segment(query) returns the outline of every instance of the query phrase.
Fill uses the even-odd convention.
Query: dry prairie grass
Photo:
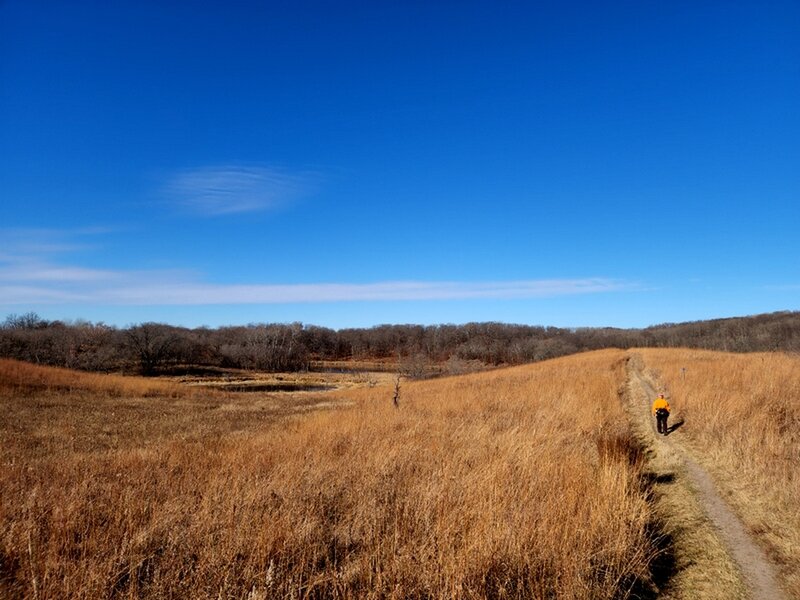
[[[552,598],[623,598],[646,587],[653,548],[648,531],[651,514],[641,476],[641,464],[617,395],[624,376],[623,352],[604,351],[512,369],[403,385],[399,410],[391,406],[392,387],[348,390],[325,396],[355,402],[353,407],[236,428],[203,400],[137,399],[53,392],[3,396],[3,467],[0,477],[0,596],[47,598]],[[69,415],[84,414],[77,405],[95,403],[94,421],[115,410],[121,400],[132,405],[121,423],[134,430],[118,447],[108,447],[97,433],[98,425]],[[32,432],[43,437],[36,450],[26,443],[4,443],[35,411],[20,406],[63,397],[47,428],[40,422]],[[175,406],[181,408],[141,429],[134,424],[156,407]],[[63,426],[86,438],[87,447],[79,451],[64,443]],[[201,419],[203,428],[184,424],[199,413],[217,413]],[[256,415],[243,404],[235,412]],[[190,438],[173,434],[191,429]]]
[[[10,359],[0,359],[0,395],[7,396],[29,395],[38,392],[60,392],[85,391],[115,397],[174,397],[185,396],[191,393],[181,386],[149,378],[94,373],[51,367],[45,367]]]
[[[0,460],[22,461],[59,459],[69,461],[78,454],[151,448],[174,442],[207,442],[248,431],[260,430],[282,419],[317,407],[322,403],[331,406],[331,399],[312,393],[228,393],[166,381],[126,376],[93,374],[40,366],[9,360],[0,360],[0,405],[2,409],[0,424]]]
[[[781,568],[784,584],[791,597],[800,598],[800,480],[796,469],[800,463],[800,361],[798,357],[774,353],[740,354],[690,350],[642,350],[645,362],[667,387],[678,420],[686,419],[681,430],[698,461],[712,473],[717,484],[741,518]]]

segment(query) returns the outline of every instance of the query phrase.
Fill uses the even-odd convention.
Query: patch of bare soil
[[[671,470],[669,477],[657,476],[656,481],[668,482],[671,486],[657,485],[655,490],[656,502],[667,513],[662,516],[674,545],[676,572],[665,582],[663,598],[727,598],[748,597],[760,600],[782,600],[786,597],[777,583],[776,570],[765,554],[748,533],[742,523],[718,493],[710,476],[693,458],[681,442],[683,422],[672,423],[668,436],[658,435],[649,407],[657,393],[657,384],[646,376],[640,356],[632,356],[628,362],[628,383],[627,390],[629,414],[649,454],[652,468],[656,471]],[[698,507],[703,515],[696,514]],[[689,495],[681,486],[691,491]]]

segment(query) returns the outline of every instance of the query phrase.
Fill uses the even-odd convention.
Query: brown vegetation
[[[20,376],[0,390],[3,407],[0,488],[0,597],[136,598],[399,597],[621,598],[646,588],[654,551],[648,528],[651,516],[637,453],[618,397],[624,353],[607,351],[517,368],[425,382],[402,382],[398,409],[392,403],[393,386],[344,390],[323,396],[327,401],[356,402],[349,408],[290,418],[258,408],[270,395],[171,395],[144,398],[135,391],[116,396],[91,385],[70,391],[43,381],[21,393]],[[109,445],[104,427],[119,439]]]
[[[728,501],[761,544],[781,568],[785,586],[791,597],[800,597],[800,481],[796,468],[800,462],[800,358],[784,354],[764,353],[742,355],[692,350],[646,350],[641,352],[645,361],[670,394],[676,421],[686,420],[680,430],[695,457],[712,475]]]
[[[0,356],[42,364],[95,371],[128,371],[148,375],[172,373],[188,367],[235,368],[265,371],[300,371],[333,361],[351,360],[372,361],[415,377],[461,373],[478,370],[487,365],[509,365],[538,361],[587,350],[639,347],[690,347],[731,351],[800,351],[800,313],[785,312],[747,317],[662,325],[639,329],[593,328],[570,329],[497,323],[470,323],[462,325],[383,325],[366,329],[331,329],[297,323],[187,329],[158,323],[144,323],[120,329],[99,323],[46,321],[33,314],[9,316],[0,326]]]

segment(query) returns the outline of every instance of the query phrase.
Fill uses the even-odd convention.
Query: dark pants
[[[659,433],[666,435],[668,432],[668,427],[667,423],[669,415],[668,411],[664,409],[658,409],[656,412],[657,429]]]

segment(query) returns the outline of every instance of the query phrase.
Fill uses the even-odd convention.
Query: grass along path
[[[640,356],[632,355],[628,361],[627,409],[637,433],[646,447],[653,479],[656,506],[673,549],[673,574],[667,581],[661,596],[665,598],[754,598],[760,600],[783,600],[785,596],[778,585],[774,567],[746,530],[742,523],[718,493],[709,475],[691,456],[681,442],[682,420],[671,424],[669,436],[658,435],[649,407],[657,394],[657,384],[644,375],[644,365]]]

